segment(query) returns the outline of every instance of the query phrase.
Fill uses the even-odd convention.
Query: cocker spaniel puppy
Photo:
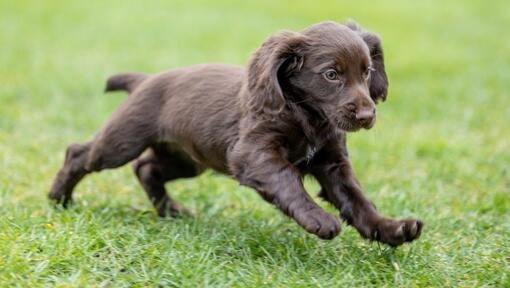
[[[108,79],[106,91],[125,90],[130,94],[95,137],[90,142],[69,145],[64,163],[53,184],[49,197],[66,206],[71,198],[74,187],[87,174],[121,166],[133,160],[135,174],[160,216],[174,216],[186,210],[174,202],[165,189],[165,182],[180,178],[194,177],[208,167],[235,178],[243,185],[253,188],[265,199],[293,219],[307,231],[325,239],[332,239],[342,230],[339,218],[324,211],[305,191],[302,181],[304,175],[312,174],[321,185],[320,196],[335,206],[346,223],[355,227],[363,237],[394,246],[417,239],[420,235],[423,223],[416,219],[397,220],[384,217],[364,195],[349,161],[346,146],[346,133],[353,131],[372,128],[376,119],[376,102],[386,99],[388,83],[384,68],[383,53],[379,37],[351,23],[346,25],[325,21],[299,32],[281,32],[269,37],[254,54],[246,67],[217,64],[199,65],[171,70],[158,74],[126,73],[113,76]]]

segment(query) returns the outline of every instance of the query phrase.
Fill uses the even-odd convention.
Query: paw
[[[372,233],[372,239],[389,245],[395,247],[400,245],[406,242],[412,242],[420,237],[423,226],[424,225],[422,221],[416,219],[412,219],[398,220],[383,218],[376,226]]]
[[[313,209],[305,212],[299,213],[294,217],[303,228],[310,233],[317,235],[320,239],[332,239],[338,235],[341,230],[341,226],[340,222],[338,218],[320,209]]]
[[[185,207],[181,206],[174,202],[169,200],[166,200],[160,205],[156,209],[159,216],[163,218],[172,217],[170,218],[190,217],[194,217],[193,213]]]
[[[54,202],[55,204],[60,205],[60,204],[65,208],[67,208],[69,203],[72,203],[72,199],[70,195],[70,193],[66,193],[63,186],[58,179],[57,179],[53,185],[50,190],[50,193],[48,194],[48,198]]]

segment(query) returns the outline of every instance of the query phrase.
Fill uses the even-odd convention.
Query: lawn
[[[0,287],[156,287],[510,287],[510,92],[510,38],[508,32],[510,13],[507,1],[291,1],[95,1],[0,1]],[[362,240],[354,229],[345,225],[341,234],[330,242],[311,236],[264,201],[254,192],[225,177],[209,171],[197,179],[176,181],[167,185],[174,198],[194,212],[195,218],[159,219],[132,174],[130,166],[89,176],[76,189],[74,206],[68,210],[53,207],[46,198],[52,179],[62,163],[66,146],[71,142],[88,140],[126,96],[123,92],[106,95],[102,92],[108,75],[123,71],[154,72],[195,63],[216,62],[243,64],[268,35],[282,29],[300,30],[317,21],[353,19],[382,36],[390,87],[388,100],[378,106],[378,122],[373,129],[352,134],[348,143],[353,164],[366,193],[384,214],[396,217],[419,217],[426,223],[420,240],[395,249]],[[315,195],[319,188],[313,179],[306,179],[307,190]],[[329,205],[320,202],[327,210],[334,211]]]

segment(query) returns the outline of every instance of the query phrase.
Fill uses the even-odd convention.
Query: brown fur
[[[190,66],[154,75],[129,73],[112,76],[107,83],[106,91],[123,90],[130,92],[130,96],[119,107],[92,141],[82,144],[73,144],[68,147],[64,165],[59,172],[51,189],[50,197],[65,205],[70,201],[74,187],[88,173],[119,167],[135,159],[134,171],[160,216],[176,215],[187,211],[172,200],[165,190],[164,183],[175,179],[196,176],[208,167],[234,177],[242,184],[253,188],[266,200],[291,217],[307,231],[325,239],[331,239],[340,232],[340,220],[321,209],[303,188],[303,175],[312,174],[322,186],[320,196],[338,208],[343,219],[358,230],[363,237],[396,246],[419,237],[423,225],[421,221],[412,219],[396,220],[381,216],[370,201],[365,198],[349,161],[345,143],[347,132],[371,128],[375,121],[375,103],[386,98],[388,85],[380,40],[375,34],[364,31],[354,23],[343,25],[332,22],[324,22],[312,26],[301,32],[281,32],[270,37],[254,54],[247,67],[215,64]]]

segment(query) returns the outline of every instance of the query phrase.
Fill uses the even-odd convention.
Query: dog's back
[[[114,75],[108,78],[106,86],[106,92],[122,90],[132,94],[123,106],[130,107],[131,113],[122,112],[123,117],[146,118],[151,113],[158,127],[158,142],[165,143],[176,143],[185,151],[197,161],[222,172],[226,172],[226,149],[237,137],[239,120],[241,116],[239,93],[244,75],[244,68],[239,66],[220,64],[201,64],[175,69],[152,75],[140,73],[125,73]],[[143,106],[151,109],[137,109]]]

